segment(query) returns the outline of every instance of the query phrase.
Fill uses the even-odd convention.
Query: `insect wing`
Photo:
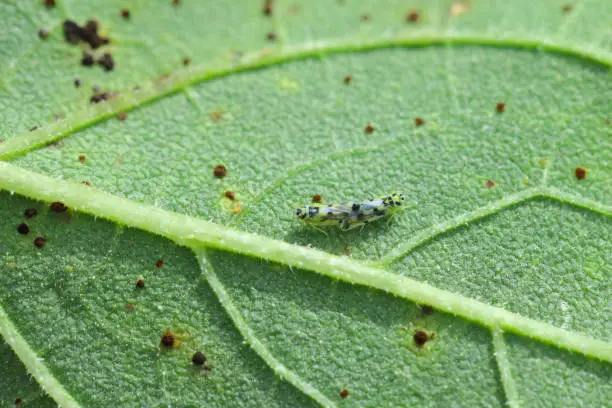
[[[343,205],[327,205],[319,209],[319,216],[316,222],[321,225],[326,225],[341,224],[347,220],[350,216],[350,208]]]

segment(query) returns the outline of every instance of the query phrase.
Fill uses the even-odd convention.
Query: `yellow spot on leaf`
[[[295,90],[299,89],[299,85],[297,82],[286,77],[283,77],[280,82],[280,85],[282,89],[286,89]]]
[[[458,16],[467,12],[471,9],[471,3],[466,1],[456,1],[451,5],[449,10],[449,14],[454,17]]]

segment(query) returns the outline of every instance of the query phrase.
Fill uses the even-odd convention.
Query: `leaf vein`
[[[81,406],[69,393],[54,376],[41,357],[40,359],[37,354],[20,334],[10,319],[4,308],[0,305],[0,334],[11,347],[19,358],[23,363],[28,371],[36,380],[43,390],[49,394],[57,403],[66,408],[80,408]]]
[[[315,272],[328,277],[375,288],[420,304],[427,304],[443,312],[450,313],[489,328],[499,327],[504,330],[591,357],[612,363],[612,343],[559,328],[549,324],[519,315],[515,313],[402,276],[387,272],[344,257],[336,256],[316,249],[304,247],[241,231],[230,229],[220,225],[153,207],[109,194],[77,183],[53,179],[44,175],[28,171],[6,162],[0,162],[0,188],[44,201],[62,201],[74,210],[100,217],[160,235],[193,249],[207,247],[233,252]],[[561,195],[564,200],[573,200],[581,205],[592,205],[592,203]],[[550,197],[557,191],[547,192]]]
[[[210,264],[206,259],[206,255],[205,250],[200,249],[195,251],[198,262],[205,278],[217,296],[221,305],[230,317],[240,333],[247,341],[252,348],[277,375],[291,383],[295,387],[325,407],[335,407],[336,405],[311,384],[277,360],[263,343],[253,334],[253,330],[249,327],[237,308],[232,301],[224,286],[215,273]]]
[[[378,261],[373,262],[372,264],[380,267],[387,266],[440,235],[494,214],[502,210],[529,200],[535,197],[539,194],[536,188],[521,191],[510,195],[469,212],[467,212],[456,217],[442,222],[420,231],[407,241],[402,243],[385,255]]]
[[[507,354],[506,347],[503,337],[503,331],[498,328],[492,328],[491,332],[494,350],[494,355],[497,362],[503,388],[506,396],[507,404],[510,408],[520,408],[520,402],[514,379],[513,379]]]
[[[606,66],[612,65],[612,57],[609,53],[584,51],[573,46],[538,40],[517,38],[492,38],[451,34],[444,34],[436,36],[424,35],[420,37],[388,39],[384,38],[376,41],[357,44],[350,42],[317,42],[316,46],[310,45],[303,47],[274,52],[262,56],[261,51],[246,55],[240,64],[229,64],[223,60],[179,70],[168,76],[162,77],[145,84],[137,90],[124,92],[112,100],[89,107],[73,114],[64,120],[49,124],[31,132],[26,132],[11,138],[0,145],[0,160],[5,160],[11,157],[20,155],[53,141],[58,140],[116,115],[120,111],[129,111],[138,107],[182,91],[190,85],[239,73],[306,59],[315,58],[331,54],[368,51],[386,48],[463,45],[472,45],[515,48],[530,50],[543,50],[555,53],[574,56]]]

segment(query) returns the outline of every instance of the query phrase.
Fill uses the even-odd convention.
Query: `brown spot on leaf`
[[[421,126],[425,123],[424,119],[423,119],[419,117],[416,117],[414,121],[416,126]]]
[[[43,0],[43,3],[46,7],[51,8],[56,6],[56,0]]]
[[[273,0],[266,0],[264,4],[263,13],[267,16],[272,16],[273,14]]]
[[[191,59],[187,57],[183,58],[183,64],[184,66],[188,66],[191,62]]]
[[[68,209],[64,203],[62,202],[56,201],[58,202],[52,202],[49,207],[50,207],[50,210],[57,213],[64,212]]]
[[[366,131],[364,132],[369,134],[374,132],[375,128],[371,125],[367,125],[364,130],[364,131]]]
[[[117,116],[118,120],[123,121],[126,119],[127,119],[127,113],[123,111],[122,111],[117,114]]]
[[[208,116],[214,121],[218,121],[222,120],[223,116],[223,114],[220,110],[216,110],[208,114]]]
[[[27,235],[28,234],[30,230],[27,224],[23,223],[22,223],[17,226],[17,230],[20,234],[25,235]]]
[[[81,40],[81,32],[82,28],[75,22],[71,20],[65,20],[63,24],[63,28],[65,39],[68,43],[74,44],[78,44]]]
[[[312,197],[312,202],[315,203],[319,203],[323,201],[323,197],[319,194],[317,194]]]
[[[345,388],[339,392],[340,397],[344,399],[346,399],[349,395],[349,390]]]
[[[572,12],[574,7],[574,5],[572,4],[566,4],[562,6],[562,11],[566,14],[568,14]]]
[[[583,167],[579,167],[575,168],[575,175],[577,179],[585,179],[587,176],[587,170]]]
[[[162,259],[158,259],[155,264],[156,267],[158,268],[162,268],[164,265],[164,260]]]
[[[139,288],[143,288],[145,287],[145,283],[144,279],[138,279],[136,282],[136,287]]]
[[[79,162],[84,163],[86,161],[87,157],[86,155],[82,154],[78,156],[78,158]]]
[[[44,237],[36,237],[33,242],[35,246],[39,248],[43,248],[45,245],[46,241]]]
[[[235,193],[233,191],[227,190],[224,194],[226,198],[227,198],[233,201],[236,197]]]
[[[194,365],[198,365],[200,366],[204,364],[207,360],[207,359],[204,354],[200,351],[198,351],[194,353],[192,357],[192,362]]]
[[[87,21],[85,26],[81,27],[75,22],[71,20],[65,20],[63,24],[64,35],[67,42],[71,44],[77,44],[82,41],[87,43],[94,49],[107,44],[111,41],[107,38],[99,36],[98,32],[98,23],[94,20]]]
[[[505,110],[505,103],[504,103],[501,102],[496,104],[496,111],[499,113],[503,113]]]
[[[221,165],[217,165],[214,169],[213,172],[214,176],[218,178],[222,178],[226,176],[227,174],[227,170],[225,166]]]
[[[24,211],[24,217],[28,219],[33,217],[37,215],[37,209],[33,208],[29,208]]]
[[[266,37],[269,41],[276,41],[278,37],[277,38],[277,34],[273,32],[269,32]]]
[[[352,80],[353,79],[351,75],[346,75],[344,78],[344,83],[349,85]]]
[[[83,54],[81,62],[82,65],[85,66],[90,67],[91,65],[92,67],[95,62],[94,57],[92,53],[88,51],[84,51]]]
[[[112,71],[114,68],[115,63],[111,53],[106,52],[98,59],[97,63],[103,67],[105,71]]]
[[[174,346],[176,342],[176,338],[175,334],[168,330],[164,332],[164,333],[161,337],[161,339],[160,344],[164,347],[170,348]]]
[[[417,23],[418,22],[420,18],[420,14],[418,10],[412,10],[407,13],[405,18],[407,22],[413,23]]]
[[[117,92],[104,91],[100,91],[95,93],[94,94],[90,99],[90,104],[95,104],[103,101],[107,101],[117,96]]]
[[[43,28],[42,28],[38,30],[38,35],[40,39],[44,39],[43,40],[48,38],[50,34],[48,30]]]
[[[487,179],[484,183],[484,187],[488,189],[492,189],[496,187],[496,182],[491,179]]]
[[[121,15],[124,19],[129,20],[130,18],[130,10],[128,9],[122,9],[120,13],[121,13]]]
[[[417,347],[422,347],[429,339],[429,335],[423,330],[417,330],[413,335],[413,339]]]

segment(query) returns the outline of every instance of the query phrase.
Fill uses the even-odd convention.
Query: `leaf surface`
[[[610,44],[610,11],[604,1],[581,2],[569,9],[561,2],[466,3],[438,2],[274,2],[273,16],[266,16],[259,2],[195,4],[164,1],[135,4],[111,1],[98,8],[84,2],[61,1],[49,10],[37,2],[8,1],[0,5],[5,27],[0,30],[1,76],[0,173],[0,329],[7,381],[0,384],[1,406],[11,406],[18,397],[32,406],[125,406],[605,406],[612,391],[611,295],[612,211]],[[394,191],[406,193],[410,204],[391,219],[344,233],[333,229],[324,234],[293,220],[293,209],[319,194],[329,203],[366,199]],[[80,23],[96,18],[117,64],[112,72],[79,66],[83,48],[64,43],[61,25],[67,17]],[[93,85],[119,94],[108,102],[89,106]],[[208,357],[204,368],[190,363],[196,350]],[[421,329],[431,338],[420,348],[412,335]],[[62,200],[70,209],[56,214],[47,203]],[[213,177],[213,168],[222,163],[229,172],[222,180]],[[168,330],[176,339],[174,347],[164,347],[160,340]],[[30,234],[19,235],[16,225],[26,222]],[[36,208],[39,215],[24,220],[25,209]],[[44,41],[35,34],[40,27],[51,31]],[[32,245],[38,235],[46,239],[43,249]],[[576,178],[576,167],[586,168],[585,179]],[[121,17],[120,9],[130,7],[130,20]]]

